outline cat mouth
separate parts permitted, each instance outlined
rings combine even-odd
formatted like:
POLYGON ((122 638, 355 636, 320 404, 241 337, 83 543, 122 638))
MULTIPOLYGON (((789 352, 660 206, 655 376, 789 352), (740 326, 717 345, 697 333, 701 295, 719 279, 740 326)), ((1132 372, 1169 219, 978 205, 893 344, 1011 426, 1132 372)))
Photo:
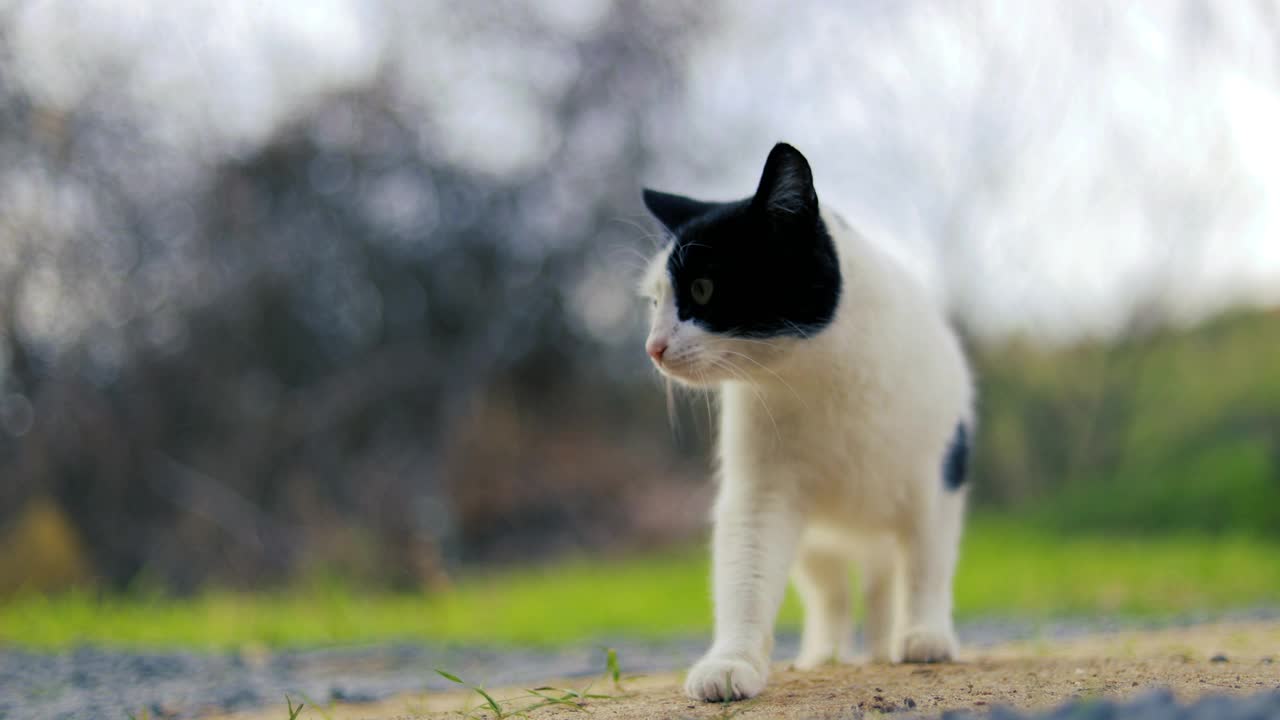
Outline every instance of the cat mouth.
POLYGON ((717 380, 713 376, 714 365, 706 362, 697 356, 692 357, 666 358, 659 360, 654 360, 654 365, 663 375, 688 385, 700 386, 713 384, 717 380))

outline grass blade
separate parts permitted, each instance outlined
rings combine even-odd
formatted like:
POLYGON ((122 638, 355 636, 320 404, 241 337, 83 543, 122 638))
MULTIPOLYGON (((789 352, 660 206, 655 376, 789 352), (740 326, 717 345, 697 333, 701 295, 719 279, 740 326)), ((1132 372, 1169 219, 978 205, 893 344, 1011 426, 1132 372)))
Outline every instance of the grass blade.
POLYGON ((467 684, 457 676, 438 668, 434 671, 447 680, 457 684, 467 686, 467 684))
POLYGON ((474 691, 484 698, 489 706, 500 719, 505 716, 500 704, 482 688, 478 686, 468 686, 474 691))
POLYGON ((305 703, 301 703, 295 708, 292 703, 290 696, 286 694, 286 699, 289 715, 289 720, 296 720, 299 715, 305 706, 305 703))
POLYGON ((617 685, 620 683, 621 673, 617 650, 614 648, 608 648, 606 652, 606 663, 608 672, 614 684, 617 685))

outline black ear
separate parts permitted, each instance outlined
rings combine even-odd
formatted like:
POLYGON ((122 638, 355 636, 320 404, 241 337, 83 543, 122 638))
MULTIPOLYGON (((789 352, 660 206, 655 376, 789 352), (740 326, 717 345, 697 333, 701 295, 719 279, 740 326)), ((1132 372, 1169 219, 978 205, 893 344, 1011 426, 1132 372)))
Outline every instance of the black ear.
POLYGON ((692 219, 712 209, 715 204, 695 200, 682 196, 665 193, 646 188, 643 191, 643 199, 647 208, 667 229, 674 233, 677 229, 692 219))
POLYGON ((786 222, 802 219, 816 218, 818 213, 818 202, 810 167, 804 156, 790 144, 777 143, 769 154, 757 191, 752 202, 753 206, 778 220, 786 222))

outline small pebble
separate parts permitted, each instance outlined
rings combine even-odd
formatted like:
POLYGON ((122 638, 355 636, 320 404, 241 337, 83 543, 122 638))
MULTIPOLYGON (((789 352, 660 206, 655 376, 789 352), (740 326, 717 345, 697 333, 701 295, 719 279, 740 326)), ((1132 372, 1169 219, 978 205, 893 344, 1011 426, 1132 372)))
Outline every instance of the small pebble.
POLYGON ((1228 662, 1228 658, 1225 654, 1219 653, 1210 658, 1210 662, 1215 663, 1224 663, 1228 662))
POLYGON ((375 701, 377 697, 369 693, 363 692, 354 692, 343 687, 339 686, 333 686, 330 691, 330 700, 335 702, 358 703, 367 703, 375 701))

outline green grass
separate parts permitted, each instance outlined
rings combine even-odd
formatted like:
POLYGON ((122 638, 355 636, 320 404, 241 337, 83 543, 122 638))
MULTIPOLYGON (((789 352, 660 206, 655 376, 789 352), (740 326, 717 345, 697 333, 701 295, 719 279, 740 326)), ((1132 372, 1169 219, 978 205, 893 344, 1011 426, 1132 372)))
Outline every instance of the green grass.
MULTIPOLYGON (((498 720, 514 717, 525 717, 529 712, 549 706, 558 706, 581 711, 591 701, 615 699, 621 695, 590 692, 593 682, 581 690, 543 686, 524 690, 524 694, 514 699, 500 700, 483 687, 466 681, 454 674, 438 668, 436 673, 445 679, 474 693, 481 701, 477 709, 463 714, 464 718, 483 719, 490 714, 498 720)), ((609 650, 610 666, 606 672, 612 673, 616 662, 616 652, 609 650)), ((621 691, 615 675, 615 690, 621 691)))
MULTIPOLYGON (((399 639, 492 644, 517 643, 551 644, 612 636, 654 637, 709 632, 710 614, 705 548, 689 548, 642 557, 611 560, 583 559, 462 579, 454 589, 434 595, 367 593, 325 583, 278 594, 209 593, 190 599, 102 597, 86 592, 51 597, 19 596, 0 603, 0 642, 53 649, 86 642, 150 646, 190 646, 212 648, 309 645, 399 639)), ((1169 536, 1139 537, 1067 536, 1000 519, 981 517, 971 522, 956 586, 957 613, 961 618, 988 615, 1047 616, 1101 614, 1151 615, 1280 604, 1280 543, 1248 537, 1169 536)), ((800 617, 796 598, 788 596, 781 622, 794 627, 800 617)))

